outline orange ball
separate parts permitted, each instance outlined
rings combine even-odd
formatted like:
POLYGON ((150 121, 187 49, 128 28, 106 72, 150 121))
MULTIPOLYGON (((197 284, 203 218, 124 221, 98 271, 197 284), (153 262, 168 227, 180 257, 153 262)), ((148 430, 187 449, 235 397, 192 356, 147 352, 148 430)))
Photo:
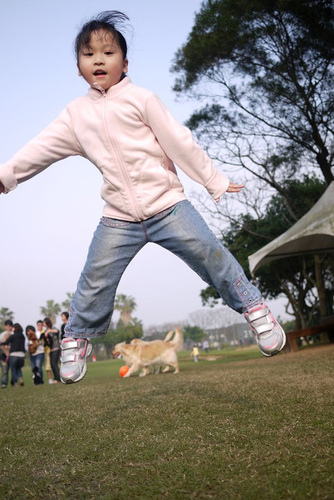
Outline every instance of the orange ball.
POLYGON ((129 370, 129 367, 125 365, 123 366, 119 369, 119 373, 121 377, 124 377, 129 370))

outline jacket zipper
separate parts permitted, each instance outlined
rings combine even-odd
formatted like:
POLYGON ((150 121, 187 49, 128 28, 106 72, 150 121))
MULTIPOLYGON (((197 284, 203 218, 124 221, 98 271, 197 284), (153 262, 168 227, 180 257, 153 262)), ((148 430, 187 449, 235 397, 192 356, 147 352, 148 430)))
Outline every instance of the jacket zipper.
POLYGON ((131 181, 125 168, 123 165, 122 156, 120 152, 116 142, 112 137, 109 131, 109 128, 106 116, 107 114, 107 94, 105 90, 99 87, 103 97, 103 123, 106 133, 110 149, 112 150, 115 156, 117 166, 118 166, 123 178, 129 194, 130 201, 132 205, 134 212, 139 220, 137 221, 143 220, 144 216, 139 206, 136 202, 135 193, 131 181))

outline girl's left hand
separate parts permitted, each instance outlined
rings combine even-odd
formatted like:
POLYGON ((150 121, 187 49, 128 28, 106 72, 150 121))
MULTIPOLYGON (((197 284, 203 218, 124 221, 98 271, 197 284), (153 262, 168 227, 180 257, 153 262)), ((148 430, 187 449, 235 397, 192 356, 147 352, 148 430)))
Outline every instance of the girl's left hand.
MULTIPOLYGON (((242 184, 237 184, 233 182, 230 182, 228 189, 225 191, 228 193, 237 193, 241 191, 244 187, 244 185, 242 184)), ((220 198, 218 198, 214 200, 218 203, 220 202, 220 198)))
POLYGON ((237 184, 233 182, 230 182, 230 184, 226 192, 232 193, 239 192, 244 188, 244 185, 242 184, 237 184))

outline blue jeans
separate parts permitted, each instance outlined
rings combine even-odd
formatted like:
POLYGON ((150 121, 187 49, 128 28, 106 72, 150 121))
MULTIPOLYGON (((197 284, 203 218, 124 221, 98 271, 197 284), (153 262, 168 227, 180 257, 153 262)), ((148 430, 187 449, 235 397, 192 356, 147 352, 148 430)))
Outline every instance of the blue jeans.
POLYGON ((217 290, 226 304, 236 311, 241 313, 262 302, 261 295, 258 289, 248 281, 242 268, 232 255, 215 236, 201 216, 187 199, 145 221, 137 222, 129 222, 103 217, 95 232, 88 254, 87 260, 79 280, 76 292, 72 300, 70 317, 65 329, 65 337, 88 338, 101 336, 107 332, 113 311, 117 287, 125 270, 137 253, 149 242, 155 243, 177 255, 207 283, 217 290))
POLYGON ((25 359, 24 357, 14 356, 10 355, 9 359, 9 363, 12 375, 11 383, 13 385, 17 383, 19 379, 22 379, 22 368, 24 365, 25 359))
POLYGON ((2 387, 4 387, 8 385, 8 381, 9 365, 9 361, 7 361, 1 360, 1 371, 2 369, 1 383, 2 387))
POLYGON ((31 368, 33 371, 34 367, 37 367, 38 368, 39 374, 41 378, 41 384, 43 384, 44 383, 43 378, 43 372, 42 368, 44 360, 44 353, 41 353, 34 356, 35 355, 30 355, 31 368))

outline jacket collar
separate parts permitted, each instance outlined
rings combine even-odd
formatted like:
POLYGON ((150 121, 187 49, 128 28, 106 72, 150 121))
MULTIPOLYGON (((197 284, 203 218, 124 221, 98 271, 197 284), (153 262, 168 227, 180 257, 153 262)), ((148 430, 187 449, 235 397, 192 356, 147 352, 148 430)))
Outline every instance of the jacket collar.
POLYGON ((107 99, 112 99, 116 97, 125 90, 126 87, 131 83, 131 79, 130 78, 126 76, 117 84, 109 88, 108 91, 105 91, 101 88, 89 88, 88 93, 88 97, 95 101, 99 100, 104 97, 109 98, 107 99))

